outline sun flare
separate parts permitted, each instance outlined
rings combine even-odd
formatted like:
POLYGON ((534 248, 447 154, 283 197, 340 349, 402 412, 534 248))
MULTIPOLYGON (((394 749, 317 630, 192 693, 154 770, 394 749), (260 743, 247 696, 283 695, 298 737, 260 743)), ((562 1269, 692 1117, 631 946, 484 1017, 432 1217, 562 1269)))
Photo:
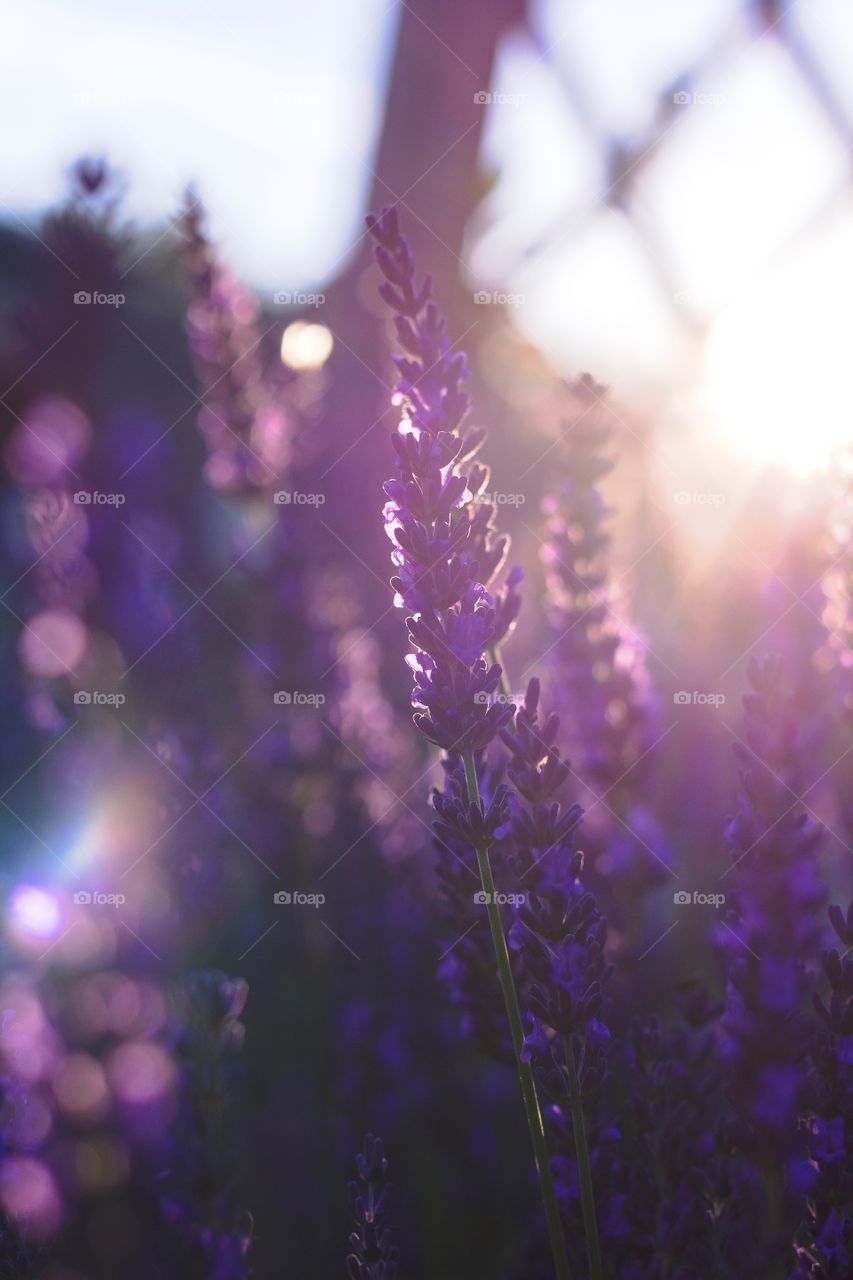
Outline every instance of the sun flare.
POLYGON ((755 460, 779 463, 801 478, 825 465, 838 447, 849 441, 853 416, 853 386, 848 372, 853 328, 853 233, 838 229, 750 288, 721 312, 707 346, 704 373, 705 398, 715 431, 755 460))

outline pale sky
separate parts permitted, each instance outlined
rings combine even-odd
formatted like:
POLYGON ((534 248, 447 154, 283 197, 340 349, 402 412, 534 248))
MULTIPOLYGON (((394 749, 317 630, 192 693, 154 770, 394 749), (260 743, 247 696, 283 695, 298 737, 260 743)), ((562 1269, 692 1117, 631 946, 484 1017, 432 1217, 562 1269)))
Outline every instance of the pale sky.
POLYGON ((237 269, 252 282, 270 288, 312 284, 327 274, 354 237, 369 176, 365 167, 377 131, 396 16, 395 0, 240 0, 5 0, 0 48, 0 108, 5 125, 0 142, 0 202, 29 221, 62 196, 66 168, 81 152, 104 153, 127 175, 127 213, 155 225, 177 208, 182 186, 194 179, 212 212, 214 232, 223 240, 237 269))
MULTIPOLYGON (((848 140, 834 126, 787 48, 745 19, 743 0, 537 0, 533 37, 512 36, 501 48, 493 90, 504 99, 488 108, 482 163, 496 178, 464 251, 471 289, 509 290, 521 300, 511 318, 564 373, 588 369, 626 395, 678 386, 699 409, 689 414, 800 467, 824 452, 853 416, 846 358, 826 359, 853 326, 853 207, 848 140), (607 137, 644 150, 660 101, 692 71, 690 103, 676 110, 652 159, 634 174, 628 214, 606 207, 610 179, 603 164, 607 137), (685 318, 693 313, 710 327, 699 361, 685 341, 685 318), (805 409, 826 432, 809 431, 809 458, 800 458, 805 409), (785 352, 786 382, 768 376, 785 352)), ((192 179, 210 208, 212 231, 236 274, 260 290, 313 289, 334 276, 360 233, 399 9, 396 0, 5 0, 0 51, 0 219, 36 224, 44 209, 62 199, 68 165, 82 153, 106 153, 127 179, 126 214, 144 227, 162 229, 192 179)), ((849 0, 795 0, 785 19, 853 128, 853 6, 849 0)))

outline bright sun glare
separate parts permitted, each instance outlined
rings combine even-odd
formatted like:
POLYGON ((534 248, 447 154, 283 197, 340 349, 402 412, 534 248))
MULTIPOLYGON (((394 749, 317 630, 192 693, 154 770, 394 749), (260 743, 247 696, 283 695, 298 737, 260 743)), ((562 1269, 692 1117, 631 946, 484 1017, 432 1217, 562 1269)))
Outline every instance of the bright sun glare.
POLYGON ((706 353, 703 391, 714 429, 755 460, 780 463, 801 478, 825 464, 834 450, 850 441, 853 418, 853 381, 849 373, 853 346, 853 234, 840 226, 759 281, 722 311, 713 329, 706 353))

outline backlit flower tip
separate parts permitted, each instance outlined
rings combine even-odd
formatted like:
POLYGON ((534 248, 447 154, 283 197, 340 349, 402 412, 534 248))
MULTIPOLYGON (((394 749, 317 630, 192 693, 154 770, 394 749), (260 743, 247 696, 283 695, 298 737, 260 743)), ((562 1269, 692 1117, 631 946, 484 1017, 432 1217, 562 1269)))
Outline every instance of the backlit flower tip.
POLYGON ((543 723, 539 723, 538 712, 541 689, 539 678, 534 676, 528 682, 523 703, 518 712, 517 729, 518 737, 506 743, 513 755, 527 760, 533 764, 544 760, 557 739, 560 723, 559 717, 552 712, 543 723))
POLYGON ((442 841, 457 840, 474 847, 490 845, 501 827, 509 820, 509 791, 505 784, 500 784, 496 789, 490 803, 469 801, 457 796, 450 796, 438 791, 433 793, 433 806, 438 816, 432 827, 442 841))
POLYGON ((512 754, 507 776, 527 802, 532 805, 544 803, 557 794, 567 780, 571 772, 569 764, 561 759, 559 749, 554 746, 561 726, 559 717, 553 712, 541 724, 538 719, 540 688, 538 679, 534 678, 528 684, 524 702, 517 715, 514 733, 502 731, 502 740, 512 754))

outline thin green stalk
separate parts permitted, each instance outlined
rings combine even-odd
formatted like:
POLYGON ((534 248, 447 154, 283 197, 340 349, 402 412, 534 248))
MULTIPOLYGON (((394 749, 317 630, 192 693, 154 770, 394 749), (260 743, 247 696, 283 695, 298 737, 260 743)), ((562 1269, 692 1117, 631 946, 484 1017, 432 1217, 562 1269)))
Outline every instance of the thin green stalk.
MULTIPOLYGON (((475 847, 482 889, 486 897, 486 906, 520 1082, 523 1099, 527 1115, 557 1280, 570 1280, 570 1270, 553 1182, 543 1120, 531 1064, 522 1061, 523 1031, 521 1015, 505 936, 495 895, 495 887, 489 859, 488 844, 475 847)), ((476 769, 472 753, 466 752, 463 756, 468 797, 477 804, 480 799, 476 769)))
POLYGON ((596 1212, 582 1099, 580 1092, 575 1055, 571 1035, 563 1037, 569 1078, 573 1134, 578 1167, 584 1225, 589 1261, 589 1280, 603 1280, 604 1275, 601 1256, 596 1212))

